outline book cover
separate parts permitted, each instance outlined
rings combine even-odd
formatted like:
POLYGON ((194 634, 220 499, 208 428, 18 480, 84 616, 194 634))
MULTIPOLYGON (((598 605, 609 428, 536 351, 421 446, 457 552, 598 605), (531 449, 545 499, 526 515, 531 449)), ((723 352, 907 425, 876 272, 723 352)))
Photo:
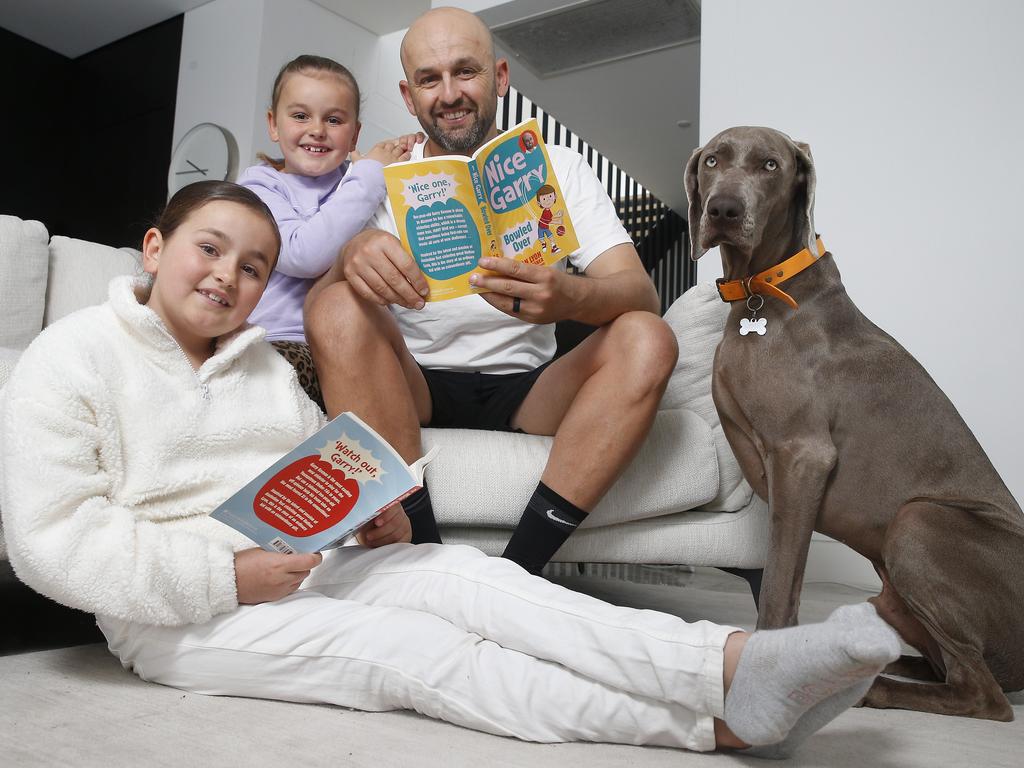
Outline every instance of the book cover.
POLYGON ((425 275, 430 291, 427 301, 446 300, 484 291, 470 285, 469 278, 474 272, 489 274, 476 265, 482 256, 505 257, 532 264, 549 266, 580 247, 536 119, 532 117, 494 138, 468 158, 461 156, 441 156, 389 165, 384 169, 387 191, 401 241, 425 275))
POLYGON ((422 486, 424 468, 436 453, 436 449, 411 465, 406 464, 395 450, 373 430, 352 413, 344 412, 279 459, 214 510, 210 516, 245 534, 264 550, 287 553, 319 551, 339 546, 361 526, 392 505, 422 486))

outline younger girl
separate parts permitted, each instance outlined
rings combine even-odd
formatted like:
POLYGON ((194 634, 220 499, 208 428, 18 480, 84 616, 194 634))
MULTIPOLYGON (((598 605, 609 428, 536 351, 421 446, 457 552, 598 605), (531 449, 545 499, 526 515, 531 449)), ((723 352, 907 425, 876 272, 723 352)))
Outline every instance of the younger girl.
POLYGON ((302 312, 305 298, 315 281, 335 265, 341 247, 364 227, 385 197, 383 165, 408 158, 415 136, 378 143, 363 157, 355 150, 359 132, 359 87, 349 70, 329 58, 304 54, 286 64, 275 78, 267 121, 270 138, 281 147, 282 159, 260 158, 265 162, 242 171, 238 183, 251 189, 269 207, 281 232, 282 246, 278 264, 250 321, 267 329, 267 337, 298 369, 302 383, 315 401, 320 396, 305 340, 302 312))
POLYGON ((577 740, 669 745, 699 750, 759 743, 777 757, 857 700, 880 668, 899 653, 895 635, 868 604, 842 608, 822 624, 748 635, 733 628, 609 605, 533 577, 513 563, 464 546, 408 545, 409 523, 397 506, 366 539, 369 546, 336 549, 320 567, 321 555, 266 553, 208 515, 225 498, 321 425, 325 417, 300 389, 293 369, 244 321, 256 303, 281 245, 270 212, 245 188, 214 181, 194 184, 177 193, 143 243, 144 266, 154 282, 124 276, 111 282, 108 302, 70 315, 43 331, 26 351, 0 398, 0 500, 11 561, 20 579, 54 600, 95 614, 112 652, 141 678, 194 692, 322 703, 369 710, 408 709, 487 732, 546 742, 577 740))
MULTIPOLYGON (((316 280, 330 271, 325 280, 338 279, 332 274, 342 246, 365 226, 385 197, 383 165, 409 158, 415 134, 376 144, 364 158, 355 151, 360 128, 359 118, 360 92, 354 76, 345 67, 329 58, 303 54, 283 66, 275 79, 267 121, 270 138, 279 145, 283 158, 275 160, 262 156, 264 163, 244 170, 238 182, 254 191, 269 206, 281 233, 283 247, 262 299, 249 319, 265 328, 269 340, 295 368, 306 393, 324 409, 319 381, 305 336, 303 320, 303 304, 316 280)), ((413 524, 414 542, 441 542, 427 493, 421 490, 403 502, 413 524)))

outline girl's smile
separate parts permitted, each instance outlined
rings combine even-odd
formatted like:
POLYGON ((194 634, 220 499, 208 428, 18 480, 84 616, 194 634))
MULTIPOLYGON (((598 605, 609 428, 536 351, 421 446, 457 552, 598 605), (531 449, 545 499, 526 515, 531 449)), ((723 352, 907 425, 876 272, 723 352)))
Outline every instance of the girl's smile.
POLYGON ((277 255, 277 241, 269 223, 257 213, 238 203, 218 200, 209 203, 194 211, 167 239, 155 228, 148 231, 142 244, 145 270, 156 277, 147 305, 158 315, 196 368, 210 356, 216 338, 242 326, 262 295, 277 255))
POLYGON ((279 144, 285 161, 284 172, 316 177, 332 172, 342 165, 355 148, 360 128, 356 95, 347 81, 333 73, 327 72, 291 73, 283 83, 276 110, 268 112, 268 130, 271 139, 279 144))
POLYGON ((231 304, 226 295, 219 291, 206 289, 197 289, 197 292, 209 299, 214 304, 230 308, 231 304))

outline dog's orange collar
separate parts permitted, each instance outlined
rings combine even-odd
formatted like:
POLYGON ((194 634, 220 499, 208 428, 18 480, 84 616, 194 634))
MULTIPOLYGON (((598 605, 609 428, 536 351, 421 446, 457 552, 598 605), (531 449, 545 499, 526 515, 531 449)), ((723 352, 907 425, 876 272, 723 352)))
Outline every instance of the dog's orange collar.
MULTIPOLYGON (((798 307, 797 302, 788 294, 776 286, 795 276, 808 267, 816 263, 817 259, 809 250, 805 248, 793 256, 774 266, 755 275, 740 279, 728 281, 723 278, 716 279, 716 285, 721 298, 726 302, 733 302, 746 299, 755 294, 772 296, 783 301, 794 309, 798 307)), ((826 253, 820 236, 815 240, 819 254, 826 253)))

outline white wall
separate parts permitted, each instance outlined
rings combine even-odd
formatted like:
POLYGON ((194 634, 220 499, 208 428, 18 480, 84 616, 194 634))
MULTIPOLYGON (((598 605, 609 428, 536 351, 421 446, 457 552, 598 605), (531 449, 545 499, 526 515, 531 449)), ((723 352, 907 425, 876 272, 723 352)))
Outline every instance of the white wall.
MULTIPOLYGON (((1024 106, 1020 84, 1024 60, 1019 34, 1024 25, 1024 5, 1013 0, 981 0, 970 4, 907 0, 707 0, 703 3, 700 130, 702 143, 726 127, 740 124, 769 125, 810 143, 818 175, 816 227, 836 258, 848 291, 866 315, 901 341, 923 364, 961 412, 1019 502, 1024 498, 1024 463, 1020 439, 1024 432, 1024 410, 1020 402, 1024 261, 1019 240, 1024 169, 1024 106)), ((808 579, 833 578, 855 584, 864 574, 830 566, 821 542, 809 565, 808 579)), ((715 250, 699 262, 699 278, 705 282, 723 274, 715 250)))
POLYGON ((367 148, 382 138, 421 130, 417 121, 408 111, 401 96, 398 84, 404 77, 400 59, 400 48, 405 29, 379 37, 375 50, 375 80, 366 87, 369 92, 372 87, 371 98, 365 107, 363 115, 364 127, 360 145, 367 148), (371 125, 374 132, 372 140, 370 135, 371 125))
POLYGON ((251 74, 258 70, 260 42, 262 27, 262 0, 216 0, 185 13, 183 28, 173 135, 174 146, 192 126, 202 122, 213 122, 229 130, 238 142, 240 166, 245 167, 254 155, 253 144, 256 127, 253 122, 254 106, 257 100, 257 84, 251 74))
POLYGON ((408 114, 398 92, 398 49, 402 33, 380 37, 308 0, 215 0, 185 14, 174 130, 175 144, 197 122, 215 122, 230 130, 239 144, 240 169, 254 163, 257 151, 275 155, 276 147, 267 136, 265 118, 274 78, 282 65, 303 52, 331 57, 352 70, 362 91, 360 150, 366 150, 383 138, 419 129, 415 119, 408 114))

